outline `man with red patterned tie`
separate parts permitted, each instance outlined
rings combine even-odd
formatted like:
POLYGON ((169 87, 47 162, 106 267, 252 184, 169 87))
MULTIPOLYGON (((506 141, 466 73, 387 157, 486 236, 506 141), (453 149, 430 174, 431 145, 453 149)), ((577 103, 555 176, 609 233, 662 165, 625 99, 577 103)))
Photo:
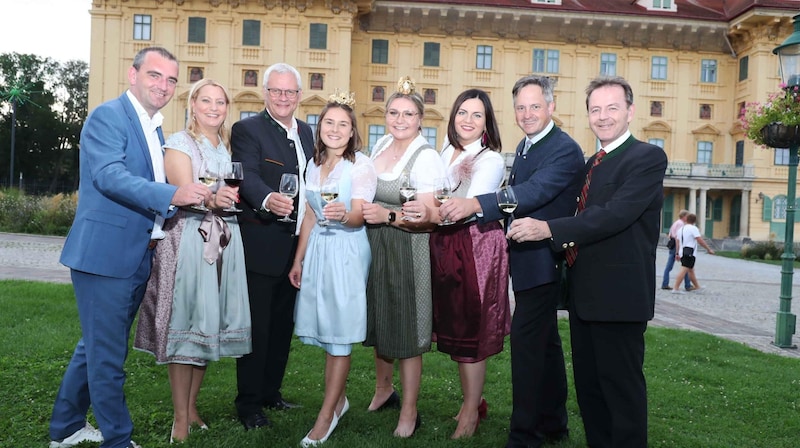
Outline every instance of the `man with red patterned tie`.
POLYGON ((644 337, 648 322, 654 315, 655 289, 655 258, 663 196, 663 179, 667 163, 666 154, 659 147, 636 140, 628 129, 634 113, 632 89, 625 79, 618 77, 600 77, 592 81, 586 89, 589 124, 603 148, 586 162, 585 185, 576 216, 543 221, 527 218, 514 220, 507 236, 515 241, 537 241, 550 239, 553 249, 567 252, 570 305, 570 325, 575 385, 588 445, 594 447, 647 447, 647 395, 645 378, 642 370, 645 350, 644 337))

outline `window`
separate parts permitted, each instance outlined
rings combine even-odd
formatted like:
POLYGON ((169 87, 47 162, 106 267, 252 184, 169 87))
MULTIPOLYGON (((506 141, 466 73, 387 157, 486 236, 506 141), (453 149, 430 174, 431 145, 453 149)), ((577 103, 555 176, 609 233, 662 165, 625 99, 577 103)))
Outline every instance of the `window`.
POLYGON ((425 89, 424 92, 424 103, 427 104, 436 104, 437 91, 434 89, 425 89))
POLYGON ((206 19, 201 17, 188 17, 188 43, 206 43, 206 19))
POLYGON ((432 42, 424 42, 424 54, 423 65, 430 67, 439 67, 440 49, 440 44, 432 42))
POLYGON ((774 197, 773 204, 773 219, 784 220, 786 219, 786 213, 788 201, 786 196, 781 195, 774 197))
POLYGON ((653 8, 664 9, 671 9, 671 0, 653 0, 653 8))
POLYGON ((708 141, 699 141, 697 145, 697 163, 704 164, 711 164, 712 159, 713 143, 708 141))
POLYGON ((421 133, 423 137, 427 139, 428 143, 434 148, 437 148, 437 128, 433 127, 423 127, 421 133))
POLYGON ((199 81, 204 78, 204 73, 203 68, 199 67, 189 67, 189 82, 192 83, 199 81))
POLYGON ((601 53, 601 57, 600 72, 601 75, 612 76, 616 76, 616 66, 617 58, 616 54, 612 53, 601 53))
POLYGON ((308 114, 306 117, 306 122, 309 126, 311 128, 312 134, 312 135, 316 135, 316 129, 319 122, 319 115, 317 114, 308 114))
POLYGON ((710 83, 716 83, 717 79, 717 60, 703 59, 701 62, 701 82, 710 83))
POLYGON ((699 117, 701 119, 711 119, 712 117, 712 106, 709 104, 701 104, 700 106, 699 117))
POLYGON ((383 86, 376 86, 372 88, 372 101, 375 102, 383 102, 385 99, 385 90, 383 86))
POLYGON ((667 80, 667 57, 659 56, 652 56, 651 75, 651 79, 656 80, 667 80))
POLYGON ((260 36, 261 22, 257 20, 244 20, 243 24, 242 45, 249 46, 260 46, 260 36))
POLYGON ((134 15, 134 19, 133 40, 151 40, 152 15, 140 15, 136 14, 138 15, 134 15))
POLYGON ((476 68, 479 69, 487 69, 487 70, 492 68, 492 53, 493 49, 492 46, 478 45, 477 47, 476 68))
POLYGON ((658 138, 650 138, 652 139, 648 139, 648 143, 659 147, 663 149, 664 147, 664 139, 658 138))
POLYGON ((249 111, 243 111, 241 112, 240 113, 240 120, 251 117, 251 116, 255 116, 259 114, 259 112, 249 111))
POLYGON ((774 148, 774 165, 789 165, 789 148, 774 148))
POLYGON ((321 73, 311 73, 310 78, 309 85, 311 90, 324 90, 324 75, 321 73))
POLYGON ((559 69, 559 51, 557 50, 533 49, 533 64, 532 71, 535 73, 558 73, 559 69))
POLYGON ((742 101, 743 102, 738 103, 737 108, 738 113, 737 114, 737 118, 739 119, 743 119, 746 113, 746 102, 742 101))
POLYGON ((743 56, 739 61, 739 81, 743 81, 747 79, 748 78, 749 60, 749 56, 743 56))
POLYGON ((327 25, 318 23, 310 23, 309 42, 309 48, 314 49, 327 49, 327 25))
POLYGON ((368 130, 368 147, 371 152, 375 145, 378 139, 385 135, 386 131, 384 125, 369 125, 368 130))
POLYGON ((258 86, 258 72, 255 70, 245 70, 243 74, 243 86, 253 87, 258 86))
POLYGON ((375 64, 388 64, 388 40, 378 39, 372 39, 372 57, 371 61, 375 64))
POLYGON ((661 101, 652 101, 650 105, 650 115, 654 117, 661 117, 663 113, 663 102, 661 101))

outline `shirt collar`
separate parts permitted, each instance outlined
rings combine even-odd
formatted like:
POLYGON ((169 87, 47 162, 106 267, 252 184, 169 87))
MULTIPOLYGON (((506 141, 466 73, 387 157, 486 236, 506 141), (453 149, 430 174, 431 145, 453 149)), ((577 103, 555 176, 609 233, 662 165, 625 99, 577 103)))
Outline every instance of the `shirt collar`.
POLYGON ((605 147, 601 148, 603 150, 608 154, 612 151, 620 146, 631 136, 631 132, 628 130, 622 135, 613 141, 605 147))
POLYGON ((138 117, 143 125, 147 124, 149 127, 148 131, 153 131, 163 124, 163 120, 164 118, 160 111, 155 114, 151 117, 138 100, 131 92, 130 90, 126 90, 126 95, 131 102, 138 117))
POLYGON ((553 120, 551 118, 548 125, 538 133, 533 136, 526 136, 527 141, 526 146, 535 144, 545 137, 552 130, 555 125, 553 120))
POLYGON ((296 118, 293 115, 291 122, 291 126, 287 127, 285 124, 278 120, 273 116, 271 114, 268 108, 265 108, 267 114, 279 125, 288 133, 289 130, 294 130, 296 133, 298 127, 296 118))

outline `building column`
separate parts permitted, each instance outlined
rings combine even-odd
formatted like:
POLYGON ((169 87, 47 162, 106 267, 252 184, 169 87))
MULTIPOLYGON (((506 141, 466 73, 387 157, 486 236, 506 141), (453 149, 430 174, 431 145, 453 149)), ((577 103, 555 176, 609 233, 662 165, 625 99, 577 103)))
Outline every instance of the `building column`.
POLYGON ((700 191, 699 204, 699 209, 697 214, 697 219, 698 227, 700 231, 701 235, 705 236, 705 222, 707 199, 707 189, 701 187, 700 191))
POLYGON ((739 237, 743 239, 744 238, 749 237, 749 212, 750 190, 742 190, 741 204, 740 209, 740 220, 739 237))
POLYGON ((697 215, 697 189, 695 188, 690 188, 689 190, 688 211, 697 215))

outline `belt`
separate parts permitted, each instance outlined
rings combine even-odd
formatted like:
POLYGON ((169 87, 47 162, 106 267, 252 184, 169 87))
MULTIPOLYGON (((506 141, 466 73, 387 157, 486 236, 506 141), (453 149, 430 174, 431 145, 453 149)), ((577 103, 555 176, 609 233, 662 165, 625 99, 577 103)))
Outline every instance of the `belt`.
POLYGON ((151 250, 155 248, 159 240, 155 239, 151 239, 148 245, 148 249, 151 250))

